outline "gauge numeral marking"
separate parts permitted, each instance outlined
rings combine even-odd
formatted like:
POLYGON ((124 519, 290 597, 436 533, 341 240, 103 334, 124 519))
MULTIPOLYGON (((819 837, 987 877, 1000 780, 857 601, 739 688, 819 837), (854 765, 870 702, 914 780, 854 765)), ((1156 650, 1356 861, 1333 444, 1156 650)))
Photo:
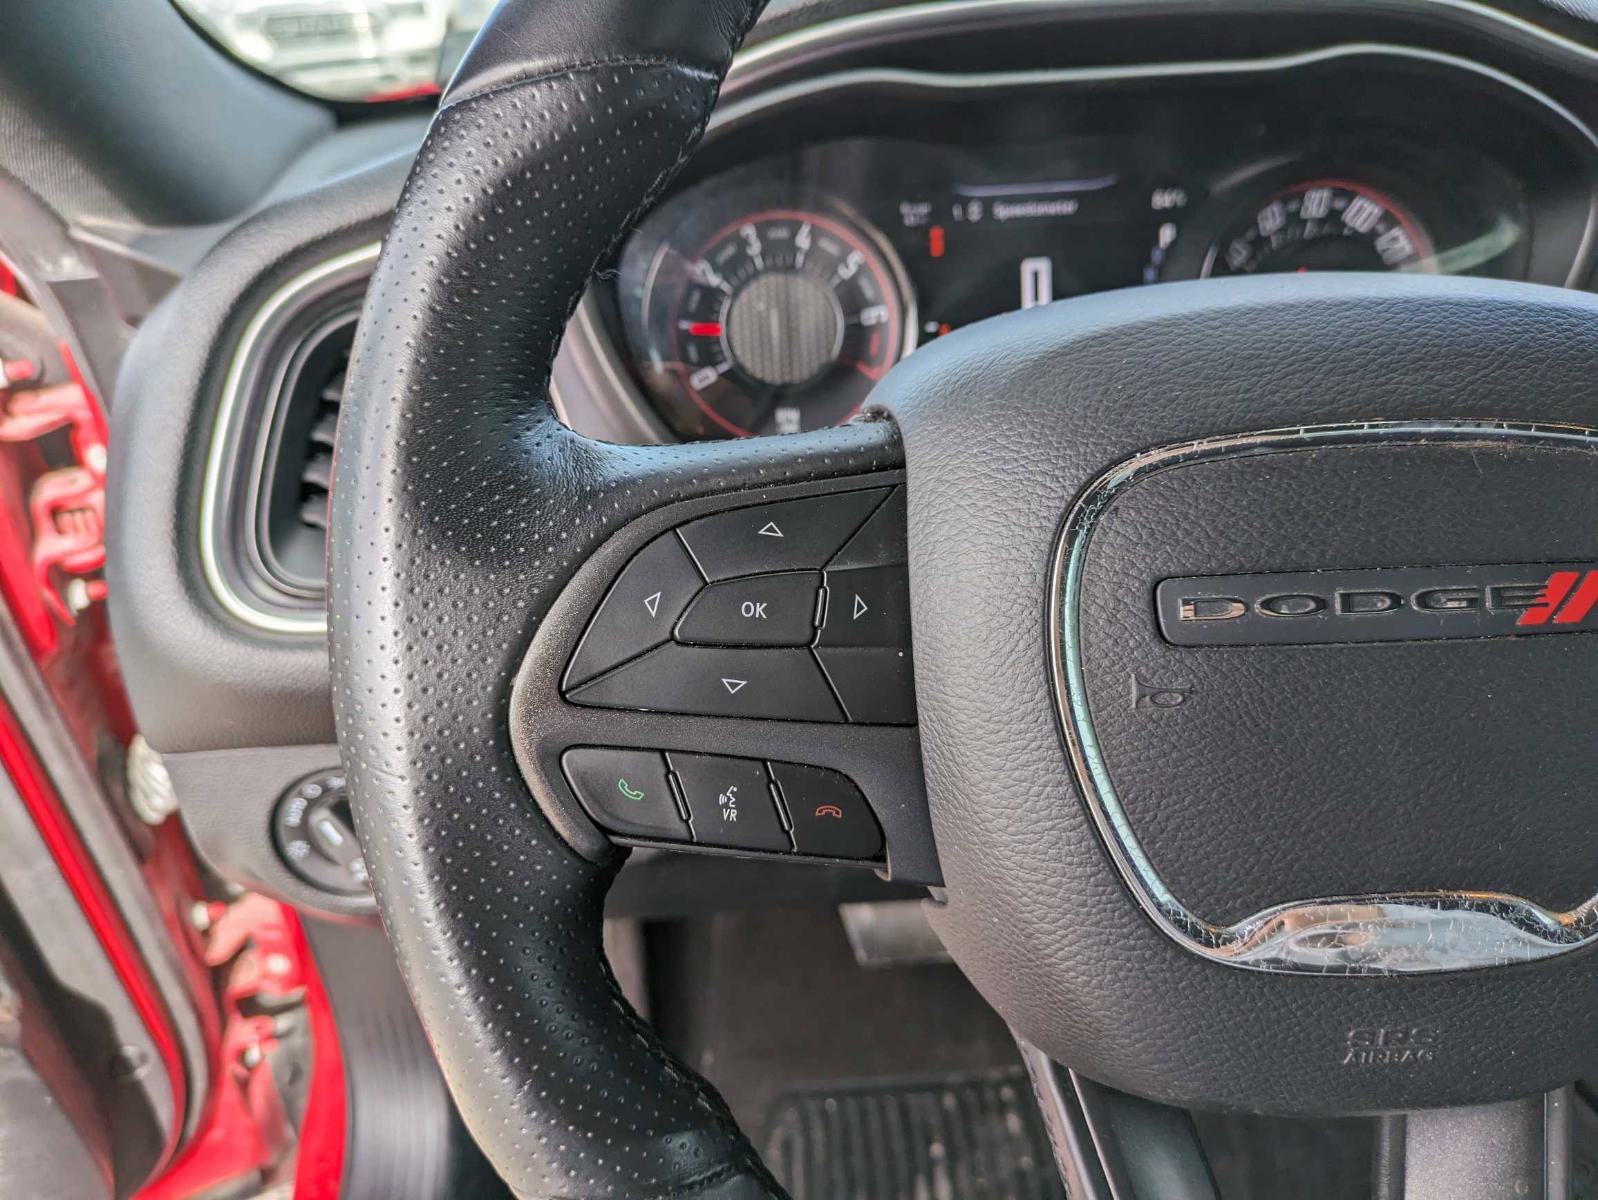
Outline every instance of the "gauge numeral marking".
POLYGON ((1416 257, 1416 251, 1409 233, 1402 226, 1395 226, 1376 238, 1374 246, 1385 265, 1394 266, 1416 257))
POLYGON ((1372 230, 1385 213, 1383 207, 1366 196, 1355 196, 1343 213, 1342 220, 1347 227, 1360 233, 1367 233, 1372 230))
POLYGON ((1327 187, 1316 187, 1307 190, 1302 197, 1299 210, 1302 217, 1309 219, 1323 219, 1330 213, 1333 199, 1332 189, 1327 187))
POLYGON ((1047 304, 1054 300, 1052 259, 1047 256, 1022 258, 1020 265, 1020 306, 1023 310, 1047 304))
POLYGON ((692 270, 693 279, 706 286, 726 291, 730 290, 729 286, 725 280, 715 269, 707 259, 701 258, 694 263, 692 270))
POLYGON ((764 263, 762 254, 763 248, 759 233, 753 224, 745 223, 739 231, 744 243, 746 253, 758 269, 764 270, 764 263))
POLYGON ((1286 209, 1282 202, 1278 200, 1268 204, 1257 213, 1256 220, 1259 233, 1262 237, 1268 238, 1284 227, 1287 221, 1286 209))
POLYGON ((691 374, 689 378, 690 385, 697 391, 702 391, 715 384, 720 377, 730 368, 730 363, 703 367, 691 374))

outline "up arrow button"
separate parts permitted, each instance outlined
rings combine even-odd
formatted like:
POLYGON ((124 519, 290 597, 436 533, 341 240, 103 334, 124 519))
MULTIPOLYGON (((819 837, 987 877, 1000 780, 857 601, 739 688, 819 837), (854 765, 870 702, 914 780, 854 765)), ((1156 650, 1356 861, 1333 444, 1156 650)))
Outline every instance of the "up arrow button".
POLYGON ((820 569, 840 550, 889 493, 887 489, 876 488, 837 492, 723 512, 695 520, 678 531, 706 579, 713 582, 742 576, 820 569))

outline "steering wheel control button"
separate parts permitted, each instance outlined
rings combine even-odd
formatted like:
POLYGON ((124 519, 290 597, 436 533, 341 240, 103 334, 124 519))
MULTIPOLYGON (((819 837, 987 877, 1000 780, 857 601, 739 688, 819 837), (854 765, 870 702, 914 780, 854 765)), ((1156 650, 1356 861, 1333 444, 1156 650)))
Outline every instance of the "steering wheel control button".
POLYGON ((781 821, 769 787, 765 765, 756 760, 673 752, 667 756, 688 808, 695 843, 708 846, 765 851, 787 852, 793 847, 781 821))
POLYGON ((844 859, 880 859, 884 842, 880 827, 861 793, 849 779, 834 771, 803 765, 774 762, 767 764, 788 812, 795 849, 801 854, 844 859))
POLYGON ((908 562, 907 541, 907 513, 905 488, 900 485, 828 564, 829 569, 839 569, 904 564, 908 562))
POLYGON ((817 641, 818 647, 841 646, 877 646, 907 648, 910 644, 908 576, 903 565, 827 571, 828 600, 825 621, 817 641))
POLYGON ((691 644, 783 646, 806 646, 813 640, 820 578, 817 572, 797 572, 749 577, 710 584, 695 597, 676 630, 676 640, 691 644))
POLYGON ((703 579, 675 534, 667 532, 648 544, 626 565, 601 604, 575 652, 563 685, 569 690, 670 639, 674 625, 697 591, 703 586, 703 579))
POLYGON ((909 649, 903 648, 842 646, 816 649, 816 653, 830 683, 845 707, 849 722, 871 724, 916 724, 916 714, 912 661, 909 649))
POLYGON ((574 691, 569 698, 575 703, 610 708, 703 715, 827 722, 843 721, 843 715, 811 653, 803 649, 761 649, 694 647, 669 643, 574 691))
POLYGON ((821 568, 846 544, 888 493, 884 488, 831 493, 802 499, 738 509, 704 517, 682 526, 679 532, 705 577, 712 581, 756 574, 821 568))
POLYGON ((904 487, 899 486, 827 565, 824 576, 826 598, 823 621, 814 645, 816 655, 852 723, 914 724, 917 718, 914 691, 906 544, 906 500, 904 487))
POLYGON ((617 834, 668 841, 687 841, 690 832, 670 789, 661 753, 641 750, 597 748, 574 748, 566 752, 561 760, 564 773, 579 802, 598 825, 617 834))

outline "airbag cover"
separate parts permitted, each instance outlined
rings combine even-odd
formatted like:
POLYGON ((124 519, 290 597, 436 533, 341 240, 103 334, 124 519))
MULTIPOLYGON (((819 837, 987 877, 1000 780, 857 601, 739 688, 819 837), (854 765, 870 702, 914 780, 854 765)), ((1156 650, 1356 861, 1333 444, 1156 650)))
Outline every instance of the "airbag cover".
MULTIPOLYGON (((1589 946, 1514 965, 1412 974, 1321 975, 1243 968, 1182 943, 1133 889, 1108 839, 1057 682, 1064 633, 1055 569, 1078 504, 1124 463, 1188 443, 1268 431, 1376 423, 1598 427, 1598 300, 1581 294, 1473 279, 1310 274, 1168 285, 1072 300, 987 321, 925 346, 888 376, 872 401, 898 423, 907 456, 911 597, 923 755, 946 892, 932 919, 957 961, 1022 1038, 1098 1080, 1164 1101, 1310 1114, 1487 1102, 1536 1092, 1598 1069, 1598 1043, 1560 1035, 1598 1019, 1598 977, 1589 946)), ((1287 572, 1576 563, 1598 559, 1598 528, 1588 531, 1598 479, 1583 433, 1566 445, 1511 442, 1487 432, 1473 438, 1390 437, 1207 460, 1138 480, 1098 508, 1079 580, 1083 702, 1103 744, 1102 771, 1128 798, 1128 823, 1178 900, 1209 922, 1225 922, 1275 903, 1397 889, 1498 888, 1561 907, 1598 888, 1582 861, 1594 832, 1581 787, 1595 764, 1591 633, 1341 644, 1175 646, 1160 633, 1156 600, 1161 580, 1287 572), (1161 703, 1137 706, 1138 677, 1161 703), (1162 689, 1192 688, 1178 705, 1162 689)))

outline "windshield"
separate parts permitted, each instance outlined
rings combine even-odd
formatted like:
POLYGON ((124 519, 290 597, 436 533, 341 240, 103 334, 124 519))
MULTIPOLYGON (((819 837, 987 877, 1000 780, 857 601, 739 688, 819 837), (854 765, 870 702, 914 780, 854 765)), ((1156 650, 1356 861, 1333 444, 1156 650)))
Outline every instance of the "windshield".
POLYGON ((411 98, 437 92, 494 6, 494 0, 175 0, 179 7, 215 39, 242 60, 296 88, 318 96, 345 101, 378 101, 411 98))

